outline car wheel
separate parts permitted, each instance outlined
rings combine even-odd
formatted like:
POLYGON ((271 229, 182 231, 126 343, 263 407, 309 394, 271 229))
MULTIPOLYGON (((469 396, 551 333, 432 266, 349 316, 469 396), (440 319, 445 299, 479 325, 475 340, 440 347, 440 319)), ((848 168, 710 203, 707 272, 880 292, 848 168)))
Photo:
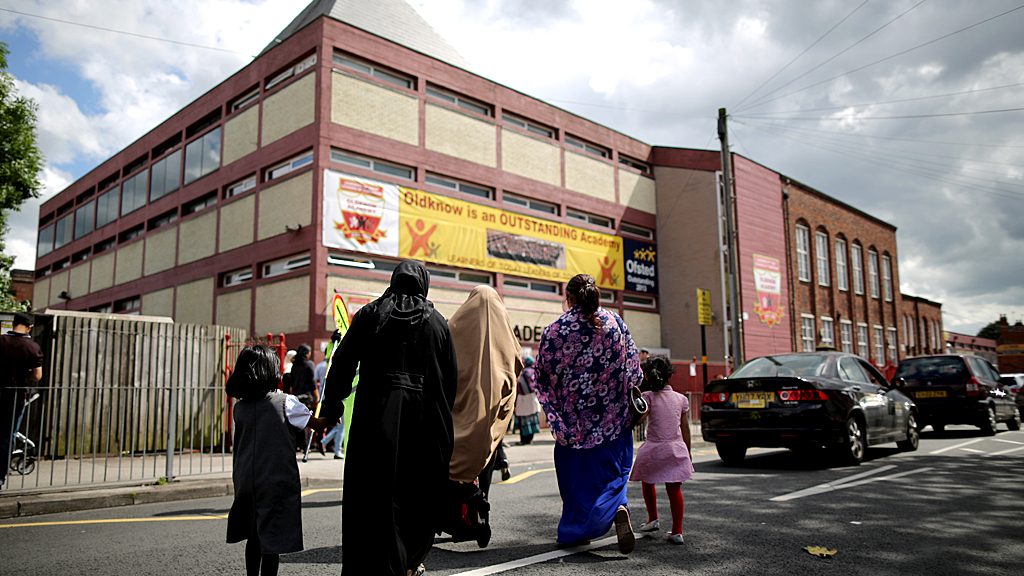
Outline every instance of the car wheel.
POLYGON ((1013 417, 1009 420, 1007 422, 1008 429, 1013 431, 1020 430, 1022 421, 1020 412, 1019 407, 1015 407, 1014 410, 1013 417))
POLYGON ((987 436, 991 436, 996 434, 996 429, 997 423, 995 411, 993 407, 990 404, 987 408, 987 417, 979 426, 983 434, 987 436))
POLYGON ((842 462, 851 465, 859 465, 864 459, 866 448, 866 444, 863 427, 860 421, 857 417, 850 417, 845 424, 845 438, 843 444, 838 453, 842 462))
POLYGON ((725 464, 731 466, 738 465, 744 460, 747 447, 739 445, 718 442, 716 446, 717 451, 720 458, 725 464))
POLYGON ((914 451, 918 449, 920 435, 916 424, 914 414, 908 416, 906 440, 896 442, 898 447, 901 451, 914 451))

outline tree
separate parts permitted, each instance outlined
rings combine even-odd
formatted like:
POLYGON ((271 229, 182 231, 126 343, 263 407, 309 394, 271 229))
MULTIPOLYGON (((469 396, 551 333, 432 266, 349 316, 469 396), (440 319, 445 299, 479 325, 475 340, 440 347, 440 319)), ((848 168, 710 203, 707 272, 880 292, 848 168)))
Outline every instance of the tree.
POLYGON ((19 311, 28 307, 16 301, 11 286, 10 271, 14 263, 14 257, 6 254, 4 238, 9 230, 6 218, 10 212, 19 210, 25 201, 39 196, 41 188, 39 176, 43 166, 42 155, 36 143, 36 115, 37 105, 31 99, 18 96, 12 76, 6 72, 9 51, 6 43, 0 42, 0 310, 19 311))
POLYGON ((1001 333, 999 321, 995 321, 983 327, 977 334, 976 337, 995 340, 999 338, 1001 333))

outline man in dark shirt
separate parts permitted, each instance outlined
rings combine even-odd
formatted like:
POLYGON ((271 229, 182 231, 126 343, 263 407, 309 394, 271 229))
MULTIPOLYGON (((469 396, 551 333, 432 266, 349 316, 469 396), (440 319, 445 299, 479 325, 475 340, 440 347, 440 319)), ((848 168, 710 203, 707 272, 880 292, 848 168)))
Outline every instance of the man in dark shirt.
POLYGON ((0 465, 0 484, 4 483, 9 468, 12 440, 21 420, 22 412, 24 408, 28 382, 41 380, 43 356, 40 347, 29 337, 29 333, 34 324, 34 317, 28 313, 16 313, 13 320, 13 329, 0 337, 0 465))

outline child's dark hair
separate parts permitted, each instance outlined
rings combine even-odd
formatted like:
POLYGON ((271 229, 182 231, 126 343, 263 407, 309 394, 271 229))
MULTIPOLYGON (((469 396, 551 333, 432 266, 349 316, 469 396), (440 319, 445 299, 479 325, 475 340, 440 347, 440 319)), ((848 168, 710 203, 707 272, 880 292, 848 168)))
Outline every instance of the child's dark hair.
POLYGON ((277 388, 280 378, 280 359, 275 349, 265 345, 249 345, 242 349, 238 357, 234 370, 227 380, 226 389, 228 396, 241 399, 254 399, 263 397, 268 392, 277 388))
POLYGON ((298 364, 302 363, 308 359, 311 353, 311 348, 308 344, 302 343, 297 349, 296 354, 293 360, 293 363, 298 364))
POLYGON ((653 391, 662 390, 675 371, 675 367, 671 363, 667 357, 663 355, 652 355, 643 363, 642 368, 647 377, 647 381, 653 391))
POLYGON ((579 274, 570 279, 566 286, 567 294, 572 295, 582 314, 593 327, 597 328, 602 325, 601 320, 596 316, 596 312, 600 305, 601 292, 592 276, 585 274, 579 274))

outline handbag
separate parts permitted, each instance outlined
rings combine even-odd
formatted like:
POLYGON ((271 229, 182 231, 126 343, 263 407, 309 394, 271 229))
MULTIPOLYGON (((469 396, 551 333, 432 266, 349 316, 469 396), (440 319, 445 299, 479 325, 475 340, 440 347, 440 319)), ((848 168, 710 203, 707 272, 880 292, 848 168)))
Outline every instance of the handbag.
POLYGON ((630 411, 633 417, 632 426, 636 426, 644 422, 647 418, 649 414, 649 403, 643 398, 641 390, 636 385, 630 388, 628 400, 630 411))

